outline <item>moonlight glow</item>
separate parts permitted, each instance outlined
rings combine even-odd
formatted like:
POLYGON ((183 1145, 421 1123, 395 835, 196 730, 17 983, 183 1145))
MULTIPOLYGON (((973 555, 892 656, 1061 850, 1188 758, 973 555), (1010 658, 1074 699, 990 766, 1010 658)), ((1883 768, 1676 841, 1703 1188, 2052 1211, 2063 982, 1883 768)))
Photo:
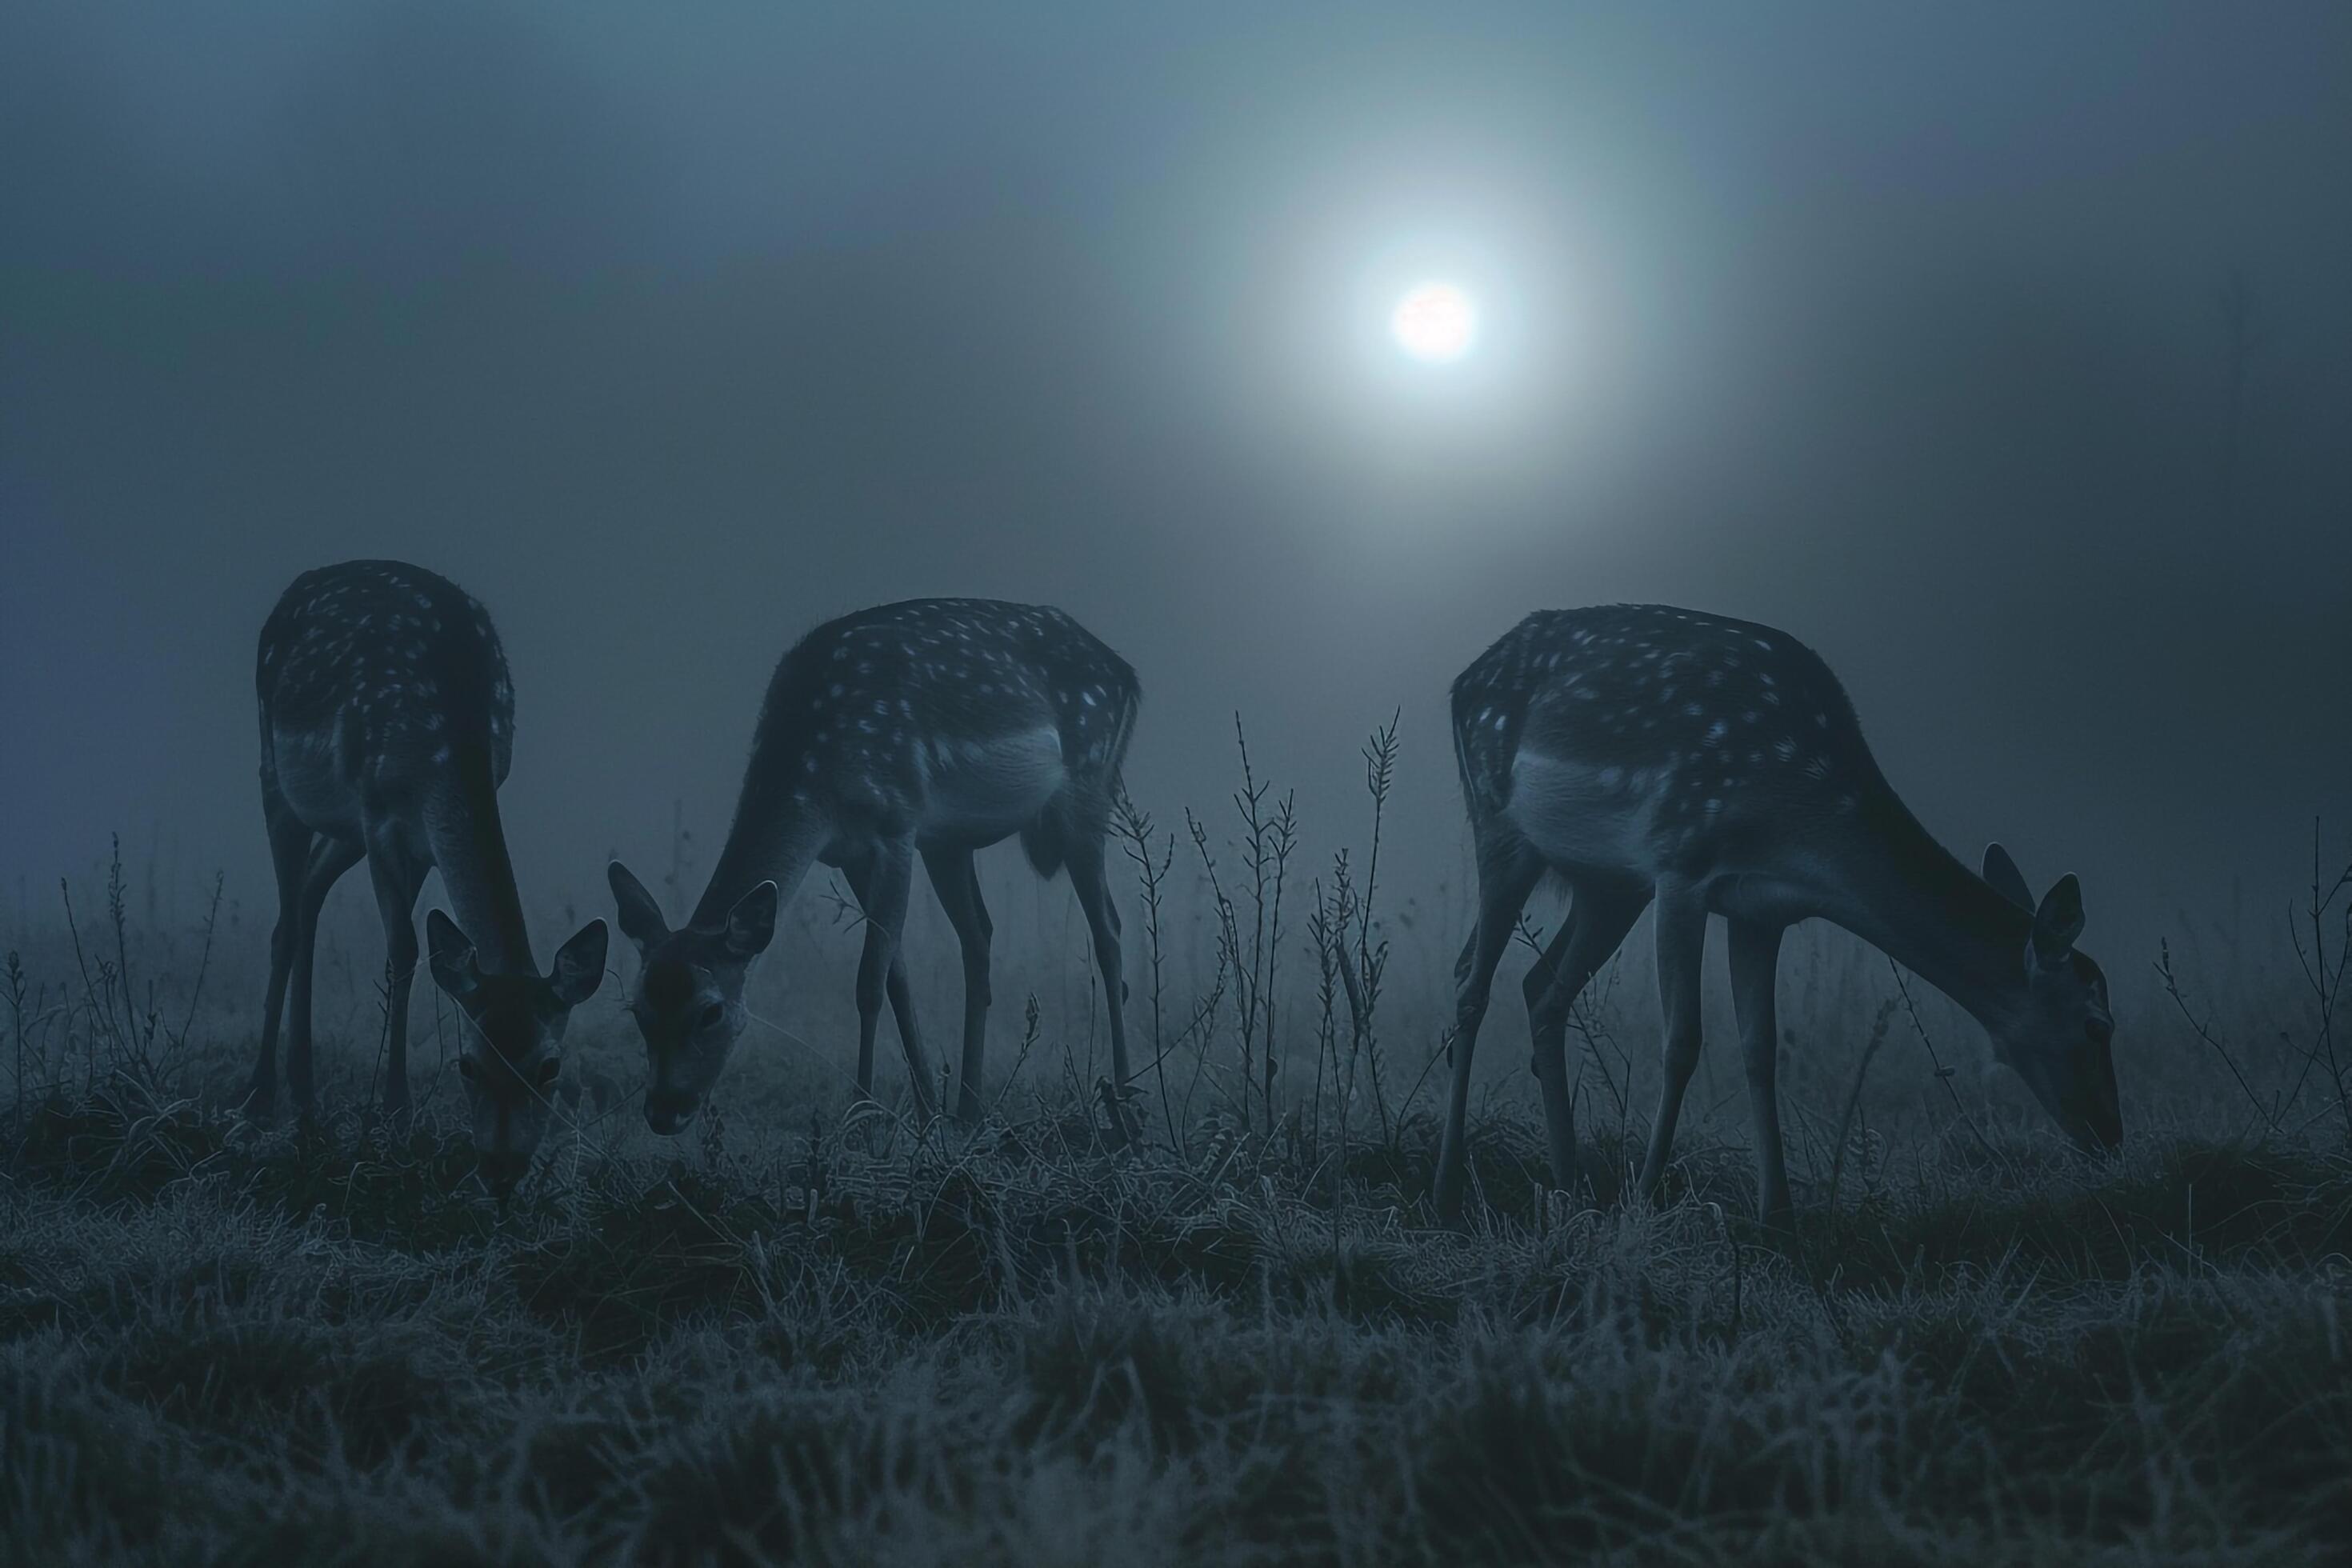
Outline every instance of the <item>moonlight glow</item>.
POLYGON ((1398 301, 1391 319, 1391 331, 1401 347, 1413 358, 1433 363, 1456 360, 1471 348, 1476 334, 1477 319, 1474 302, 1460 289, 1442 282, 1427 282, 1412 289, 1398 301))

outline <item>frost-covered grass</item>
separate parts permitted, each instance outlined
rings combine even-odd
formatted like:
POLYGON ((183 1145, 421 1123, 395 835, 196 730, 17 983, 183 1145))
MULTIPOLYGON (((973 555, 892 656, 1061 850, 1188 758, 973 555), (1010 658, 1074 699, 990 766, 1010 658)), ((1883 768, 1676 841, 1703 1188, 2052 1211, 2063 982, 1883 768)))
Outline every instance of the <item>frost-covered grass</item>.
POLYGON ((1748 1226, 1744 1155, 1701 1147, 1660 1210, 1545 1203, 1533 1129, 1492 1123, 1479 1144, 1488 1211, 1468 1234, 1432 1230, 1417 1217, 1428 1137, 1354 1145, 1339 1182, 1279 1137, 1211 1137, 1199 1153, 1084 1147, 1066 1117, 871 1152, 870 1123, 826 1132, 795 1153, 659 1159, 560 1151, 504 1215, 463 1187, 467 1153, 429 1127, 396 1143, 347 1114, 310 1133, 266 1131, 116 1081, 34 1113, 0 1204, 0 1504, 15 1561, 824 1562, 1622 1561, 2322 1561, 2352 1546, 2352 1161, 2312 1150, 2147 1135, 2114 1168, 2087 1173, 2034 1144, 1923 1164, 1915 1181, 1812 1210, 1791 1242, 1748 1226))
MULTIPOLYGON (((0 1546, 7 1563, 2325 1563, 2352 1560, 2352 1155, 2309 964, 2202 991, 2183 947, 2184 1003, 2127 1017, 2119 1051, 2130 1137, 2118 1160, 2088 1164, 1968 1073, 1973 1045, 1865 953, 1820 946, 1792 961, 1784 1090, 1801 1219, 1793 1236, 1758 1229, 1737 1068, 1694 1090, 1693 1122, 1658 1206, 1623 1201, 1651 1087, 1645 987, 1605 981, 1578 1024, 1588 1191, 1548 1193, 1515 1005, 1495 1009, 1466 1228, 1430 1222, 1436 1011, 1388 970, 1357 868, 1292 884, 1276 971, 1253 937, 1280 824, 1268 809, 1217 868, 1222 889, 1180 952, 1139 890, 1129 915, 1142 1090, 1115 1128, 1098 1086, 1100 1027, 1085 980, 1024 1009, 1003 984, 995 1116, 970 1136, 850 1102, 835 1058, 855 931, 830 932, 820 891, 754 999, 764 1024, 690 1135, 667 1143, 643 1131, 618 1016, 586 1020, 564 1077, 585 1090, 506 1210, 477 1192, 429 1004, 419 1002, 420 1124, 397 1137, 370 1114, 371 1000, 365 935, 321 970, 323 1119, 311 1128, 251 1126, 232 1109, 252 1043, 253 946, 212 957, 195 927, 143 945, 113 911, 42 938, 0 1020, 28 1071, 0 1118, 0 1546)), ((1197 894, 1140 835, 1167 910, 1197 894)))

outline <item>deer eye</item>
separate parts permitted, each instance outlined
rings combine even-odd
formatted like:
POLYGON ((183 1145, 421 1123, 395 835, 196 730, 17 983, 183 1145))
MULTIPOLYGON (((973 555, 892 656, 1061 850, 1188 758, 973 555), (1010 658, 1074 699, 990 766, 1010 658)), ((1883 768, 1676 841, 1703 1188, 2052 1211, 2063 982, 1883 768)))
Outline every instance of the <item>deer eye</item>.
POLYGON ((554 1083, 560 1074, 562 1063, 560 1058, 551 1057, 542 1062, 536 1073, 536 1083, 543 1088, 554 1083))
POLYGON ((480 1070, 471 1055, 461 1055, 457 1063, 458 1069, 462 1077, 470 1081, 479 1081, 480 1070))
POLYGON ((725 1009, 722 1004, 715 1001, 702 1006, 698 1018, 698 1027, 705 1031, 715 1030, 724 1023, 725 1009))

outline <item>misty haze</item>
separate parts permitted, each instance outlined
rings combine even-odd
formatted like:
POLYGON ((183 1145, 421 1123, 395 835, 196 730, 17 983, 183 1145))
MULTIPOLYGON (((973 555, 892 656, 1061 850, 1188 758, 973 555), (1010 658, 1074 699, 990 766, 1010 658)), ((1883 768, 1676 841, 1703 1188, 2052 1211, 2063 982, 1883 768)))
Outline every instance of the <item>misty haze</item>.
POLYGON ((0 18, 0 1562, 2317 1562, 2352 1550, 2352 15, 2328 4, 2044 8, 1395 6, 718 8, 402 3, 21 4, 0 18))

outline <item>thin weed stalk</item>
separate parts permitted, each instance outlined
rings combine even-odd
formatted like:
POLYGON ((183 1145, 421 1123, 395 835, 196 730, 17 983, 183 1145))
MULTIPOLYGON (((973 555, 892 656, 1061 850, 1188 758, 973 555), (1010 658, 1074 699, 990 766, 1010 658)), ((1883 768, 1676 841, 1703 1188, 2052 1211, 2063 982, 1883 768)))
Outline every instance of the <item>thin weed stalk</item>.
POLYGON ((1826 1207, 1831 1215, 1836 1214, 1843 1164, 1850 1143, 1853 1124, 1861 1106, 1866 1075, 1872 1062, 1885 1039, 1897 1000, 1892 997, 1882 1003, 1874 1016, 1873 1027, 1857 1063, 1853 1079, 1843 1112, 1833 1150, 1826 1207))
POLYGON ((1165 882, 1175 853, 1174 834, 1168 835, 1163 849, 1155 857, 1152 842, 1157 828, 1150 816, 1141 811, 1122 788, 1115 804, 1115 820, 1128 856, 1136 868, 1144 907, 1144 926, 1150 976, 1150 1034, 1155 1074, 1171 1146, 1181 1147, 1181 1137, 1175 1120, 1174 1102, 1169 1091, 1166 1068, 1163 906, 1165 882))
MULTIPOLYGON (((2168 939, 2160 938, 2156 971, 2161 982, 2164 993, 2197 1037, 2218 1056, 2258 1116, 2262 1117, 2273 1133, 2279 1131, 2278 1110, 2264 1105, 2225 1044, 2215 1036, 2206 1022, 2197 1017, 2180 986, 2170 955, 2168 939)), ((2291 1106, 2294 1096, 2290 1095, 2286 1103, 2291 1106)))
POLYGON ((16 1149, 21 1152, 24 1142, 25 1069, 26 1048, 25 1010, 27 990, 27 979, 18 952, 12 949, 7 954, 5 969, 6 993, 11 1011, 15 1049, 15 1139, 16 1149))
POLYGON ((2330 881, 2324 878, 2320 824, 2315 819, 2309 899, 2304 912, 2307 921, 2309 948, 2306 952, 2305 929, 2290 922, 2297 962, 2317 1005, 2317 1029, 2314 1046, 2306 1058, 2306 1077, 2311 1064, 2325 1058, 2338 1110, 2344 1121, 2347 1147, 2352 1147, 2352 1086, 2347 1086, 2345 1068, 2339 1060, 2334 1024, 2347 973, 2352 967, 2352 897, 2344 897, 2336 959, 2329 963, 2327 925, 2336 900, 2352 889, 2352 861, 2330 881))
POLYGON ((1916 1036, 1928 1054, 1935 1079, 1944 1087, 1955 1114, 1967 1128, 1985 1154, 1997 1163, 2006 1163, 1964 1106, 1950 1082, 1957 1070, 1944 1065, 1918 1013, 1900 967, 1891 958, 1886 961, 1896 985, 1901 1005, 1916 1036))
POLYGON ((1404 1107, 1391 1119, 1381 1078, 1382 1062, 1376 1031, 1376 1018, 1390 956, 1390 943, 1384 935, 1374 941, 1374 911, 1384 834, 1385 810, 1394 785, 1401 709, 1370 735, 1360 752, 1364 763, 1366 789, 1371 803, 1370 836, 1361 891, 1349 888, 1344 854, 1337 868, 1337 879, 1355 922, 1353 961, 1340 971, 1350 1016, 1350 1091, 1352 1095, 1357 1064, 1360 1060, 1382 1130, 1382 1139, 1392 1150, 1404 1107))

